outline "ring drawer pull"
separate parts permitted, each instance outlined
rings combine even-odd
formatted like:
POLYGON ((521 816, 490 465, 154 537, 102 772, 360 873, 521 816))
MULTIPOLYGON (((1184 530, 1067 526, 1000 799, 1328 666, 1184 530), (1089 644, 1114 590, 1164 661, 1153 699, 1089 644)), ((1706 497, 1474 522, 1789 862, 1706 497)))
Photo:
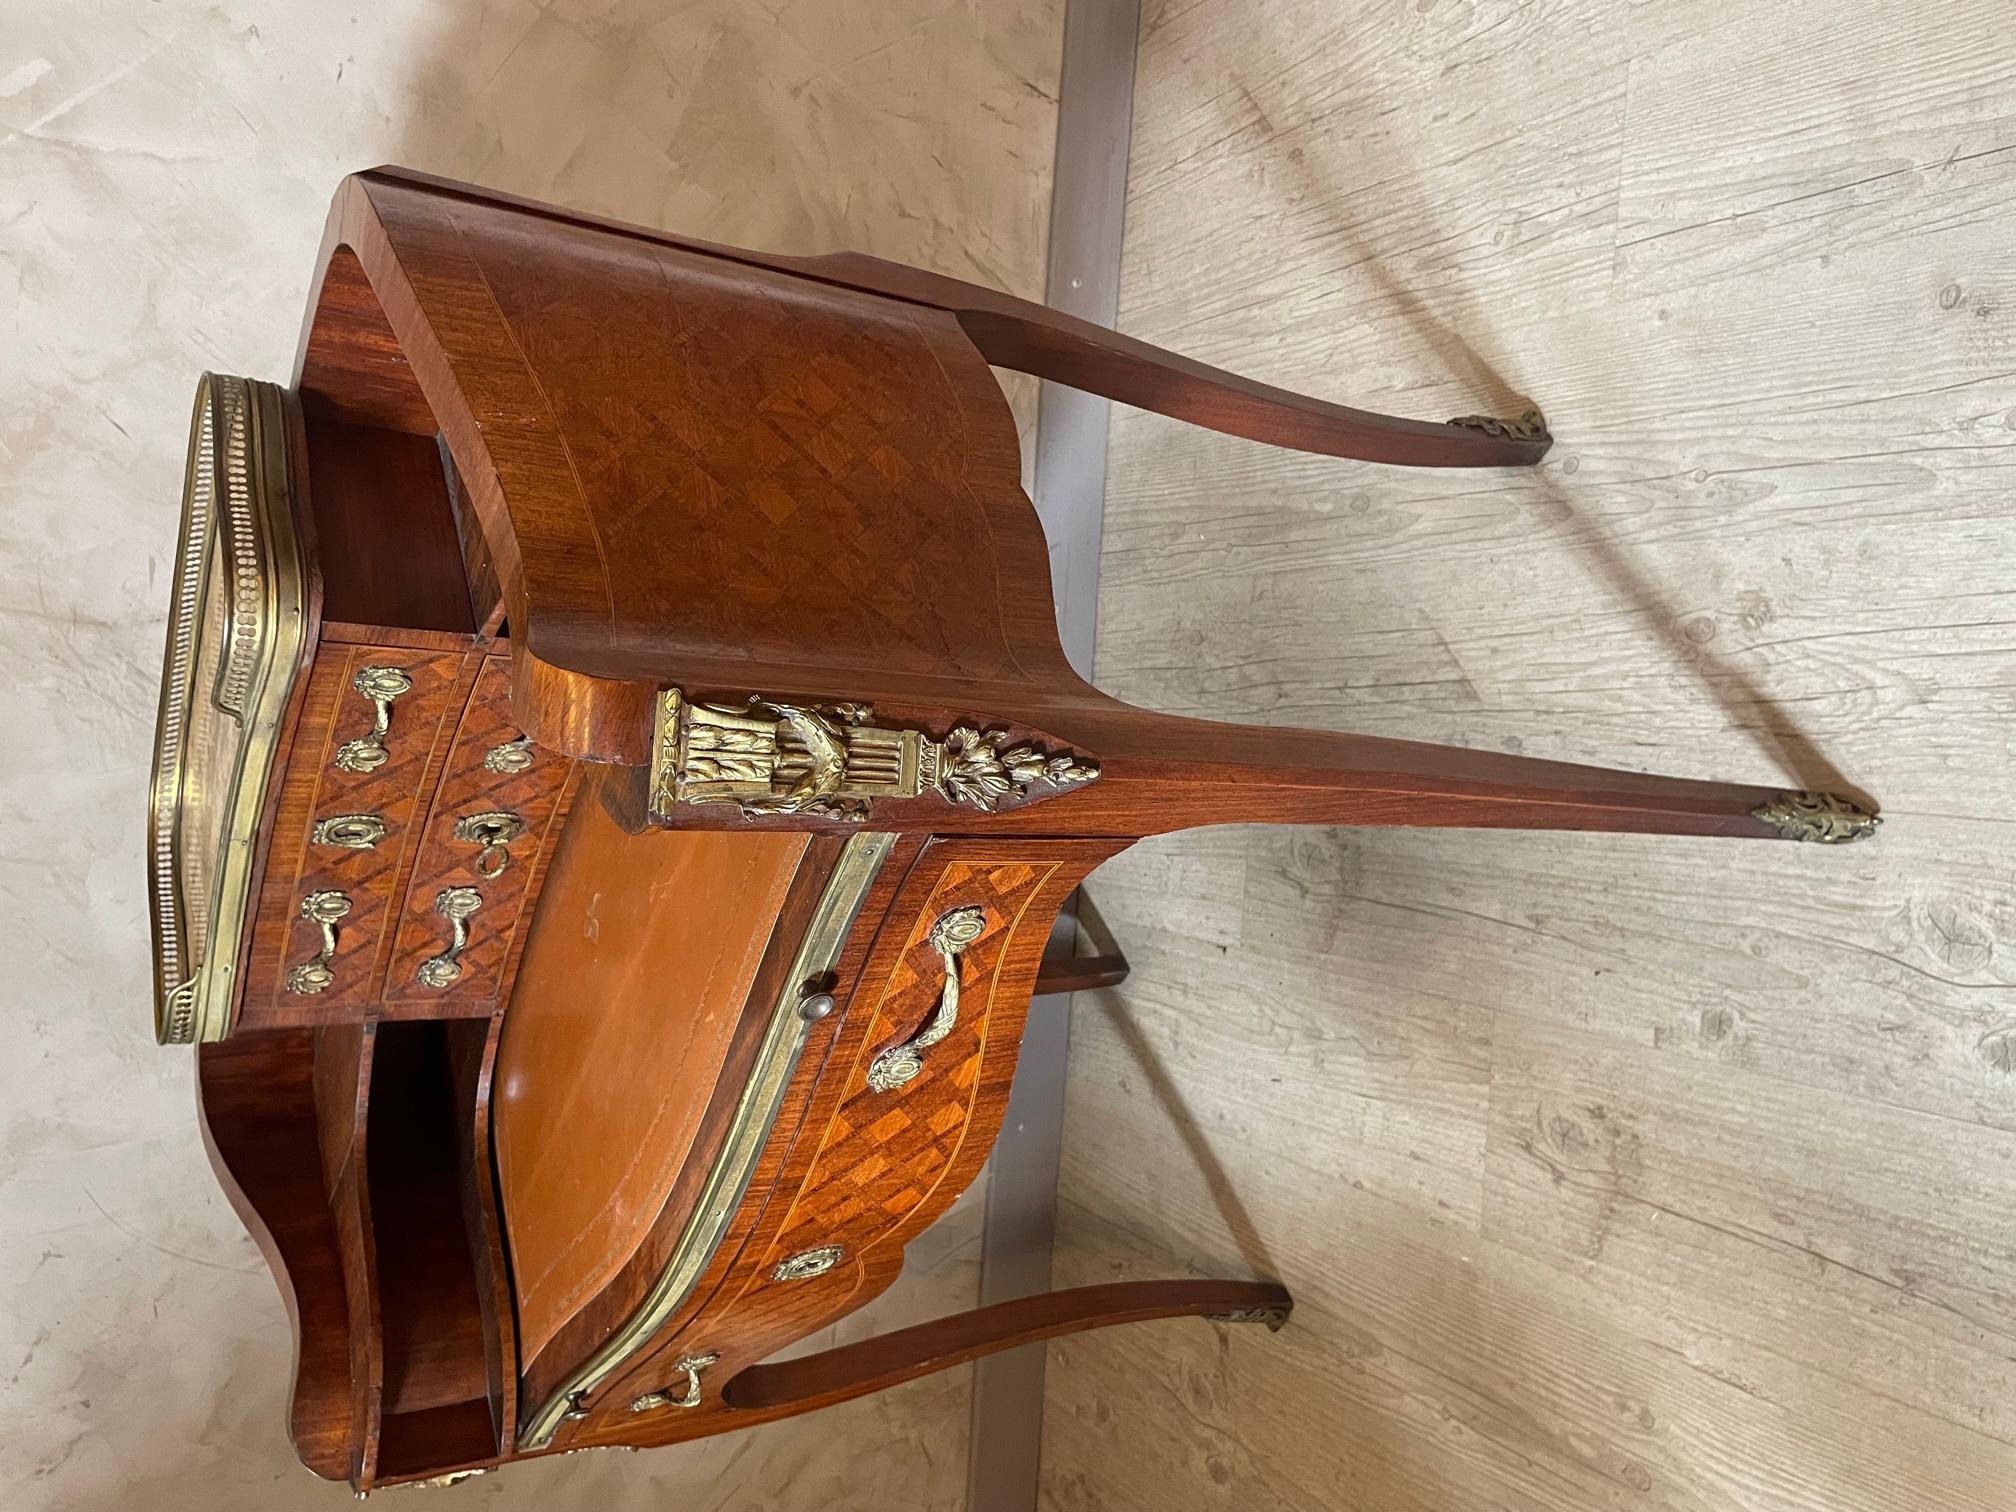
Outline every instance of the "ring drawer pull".
POLYGON ((884 1050, 871 1065, 866 1080, 871 1091, 886 1092, 907 1084, 922 1072, 924 1052, 947 1037, 957 1021, 960 995, 959 959, 964 950, 980 936, 985 926, 985 911, 976 905, 951 910, 935 922, 927 939, 943 960, 944 980, 937 1010, 925 1026, 907 1043, 884 1050))
POLYGON ((416 974, 419 984, 432 988, 445 988, 459 978, 462 969, 459 958, 469 943, 468 919, 482 907, 482 895, 472 887, 449 887, 436 894, 434 908, 451 924, 452 938, 447 950, 422 962, 416 974))
POLYGON ((526 824, 518 815, 505 811, 491 811, 462 816, 456 820, 452 836, 457 842, 477 845, 482 848, 475 863, 476 872, 486 880, 494 880, 509 864, 509 844, 525 832, 526 824))
POLYGON ((285 980, 288 992, 298 995, 315 995, 327 989, 334 982, 332 963, 337 947, 337 923, 351 912, 352 904, 347 895, 339 891, 326 890, 313 892, 304 897, 299 909, 301 917, 320 926, 322 947, 316 956, 290 969, 285 980))
POLYGON ((387 834, 387 826, 382 817, 374 814, 346 814, 327 817, 316 822, 311 835, 313 843, 357 850, 373 849, 387 834))
POLYGON ((389 733, 392 701, 412 689, 412 679, 406 671, 396 667, 369 665, 355 673, 352 684, 355 691, 372 702, 374 709, 374 726, 367 735, 344 743, 335 754, 334 763, 341 770, 356 773, 370 773, 383 765, 390 758, 386 743, 389 733))
POLYGON ((718 1353, 685 1356, 674 1362, 673 1371, 685 1373, 685 1387, 676 1396, 671 1386, 636 1397, 630 1404, 630 1412, 641 1413, 668 1407, 683 1409, 697 1408, 702 1402, 700 1372, 719 1361, 718 1353))

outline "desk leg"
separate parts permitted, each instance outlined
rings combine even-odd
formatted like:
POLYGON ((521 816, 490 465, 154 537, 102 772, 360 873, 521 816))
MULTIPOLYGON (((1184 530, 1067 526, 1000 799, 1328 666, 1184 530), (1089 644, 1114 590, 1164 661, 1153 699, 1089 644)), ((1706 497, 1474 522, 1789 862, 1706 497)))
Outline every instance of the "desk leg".
POLYGON ((1765 786, 1686 779, 1348 733, 1238 726, 1115 708, 1080 720, 1057 720, 1051 727, 1076 749, 1098 753, 1100 778, 1041 806, 1006 816, 1012 823, 1046 824, 1064 833, 1149 835, 1209 824, 1276 823, 1382 826, 1522 828, 1793 839, 1834 843, 1865 838, 1877 827, 1875 816, 1847 798, 1765 786))
POLYGON ((1348 407, 1242 377, 1085 322, 1034 306, 1019 312, 959 312, 960 325, 991 364, 1020 371, 1227 434, 1292 449, 1371 462, 1429 467, 1508 467, 1537 465, 1553 444, 1544 420, 1535 408, 1508 417, 1468 416, 1444 422, 1407 419, 1348 407))
POLYGON ((1223 1321, 1262 1322, 1277 1331, 1287 1320, 1293 1302, 1286 1288, 1274 1283, 1213 1281, 1153 1281, 1102 1285, 1058 1291, 984 1307, 796 1359, 749 1367, 728 1382, 722 1396, 728 1408, 777 1416, 847 1400, 1012 1347, 1113 1324, 1196 1315, 1223 1321))
POLYGON ((1351 408, 1229 373, 1054 309, 952 278, 852 253, 808 261, 803 268, 827 281, 944 310, 953 315, 985 361, 1222 432, 1289 448, 1374 462, 1437 467, 1531 466, 1545 455, 1552 441, 1538 412, 1517 404, 1504 418, 1468 416, 1445 423, 1401 418, 1351 408))

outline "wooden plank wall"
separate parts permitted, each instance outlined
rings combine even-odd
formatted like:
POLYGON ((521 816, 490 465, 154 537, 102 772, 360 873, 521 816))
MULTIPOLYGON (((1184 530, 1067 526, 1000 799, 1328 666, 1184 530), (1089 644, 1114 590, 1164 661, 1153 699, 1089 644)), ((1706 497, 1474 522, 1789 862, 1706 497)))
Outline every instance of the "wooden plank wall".
POLYGON ((1105 542, 1099 680, 1121 696, 1184 713, 1360 730, 1691 775, 1841 787, 1879 799, 1889 822, 1875 843, 1849 850, 1647 838, 1227 828, 1149 844, 1105 867, 1091 889, 1137 965, 1125 988, 1081 1001, 1073 1047, 1056 1284, 1155 1274, 1278 1274, 1300 1298, 1287 1332, 1162 1323, 1052 1345, 1042 1501, 1048 1509, 1996 1509, 2016 1501, 2016 269, 2016 40, 2006 3, 1174 0, 1144 6, 1121 328, 1323 396, 1434 418, 1541 403, 1560 441, 1538 475, 1426 474, 1293 456, 1125 411, 1115 417, 1105 542))

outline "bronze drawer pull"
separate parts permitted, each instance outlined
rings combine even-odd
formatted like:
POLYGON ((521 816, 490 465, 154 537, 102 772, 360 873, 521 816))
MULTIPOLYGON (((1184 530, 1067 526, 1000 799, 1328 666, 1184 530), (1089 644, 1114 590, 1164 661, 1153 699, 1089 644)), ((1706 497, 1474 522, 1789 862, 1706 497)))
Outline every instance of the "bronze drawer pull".
POLYGON ((449 887, 437 893, 433 907, 451 924, 452 933, 451 942, 447 950, 422 962, 415 976, 419 983, 430 988, 445 988, 459 978, 462 970, 459 959, 469 942, 468 919, 482 907, 482 898, 477 889, 469 887, 449 887))
POLYGON ((452 836, 457 842, 478 845, 481 849, 475 863, 475 871, 486 880, 494 880, 509 864, 509 844, 525 832, 526 826, 522 818, 507 811, 490 811, 462 816, 456 820, 452 836))
POLYGON ((412 679, 406 671, 396 667, 372 665, 361 668, 352 680, 353 689, 374 705, 374 724, 368 735, 344 743, 334 756, 334 764, 341 770, 356 773, 370 773, 383 765, 390 758, 386 743, 389 733, 392 701, 412 689, 412 679))
POLYGON ((496 774, 509 775, 520 773, 530 768, 535 759, 530 736, 520 736, 492 747, 486 753, 482 762, 484 769, 496 774))
POLYGON ((361 813, 330 816, 315 822, 311 837, 313 843, 357 850, 373 849, 387 834, 387 825, 381 816, 361 813))
POLYGON ((787 1257, 772 1268, 771 1277, 777 1281, 794 1281, 815 1278, 832 1270, 845 1255, 844 1247, 836 1243, 812 1248, 787 1257))
POLYGON ((907 1084, 922 1072, 924 1051, 944 1040, 957 1022, 960 994, 959 959, 964 950, 980 936, 985 926, 985 911, 976 905, 953 909, 936 920, 927 939, 943 960, 944 981, 937 1010, 927 1024, 909 1042, 882 1051, 870 1066, 866 1082, 873 1091, 886 1092, 907 1084))
POLYGON ((702 1404, 701 1372, 718 1361, 719 1353, 709 1353, 685 1356, 674 1362, 673 1370, 685 1374, 684 1389, 675 1395, 671 1386, 646 1393, 634 1399, 630 1404, 631 1413, 641 1413, 665 1408, 692 1409, 702 1404))
POLYGON ((339 891, 323 890, 310 893, 304 897, 299 909, 301 917, 319 926, 322 938, 320 951, 308 961, 296 965, 287 974, 286 985, 289 992, 298 995, 315 995, 327 989, 333 982, 332 962, 337 948, 337 923, 351 912, 352 904, 347 895, 339 891))

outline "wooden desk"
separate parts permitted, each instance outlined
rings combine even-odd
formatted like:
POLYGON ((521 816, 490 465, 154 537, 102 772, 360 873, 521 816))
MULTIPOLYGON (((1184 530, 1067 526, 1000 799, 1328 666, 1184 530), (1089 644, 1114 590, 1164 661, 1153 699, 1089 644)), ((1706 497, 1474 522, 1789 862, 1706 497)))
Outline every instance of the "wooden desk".
MULTIPOLYGON (((1396 420, 1266 388, 1002 295, 860 257, 777 258, 605 223, 392 169, 350 178, 336 196, 292 386, 207 378, 200 394, 164 695, 153 835, 162 1038, 197 1041, 203 1122, 217 1171, 289 1297, 299 1340, 291 1426, 303 1461, 362 1490, 582 1447, 665 1444, 808 1410, 1015 1344, 1109 1323, 1182 1314, 1282 1325, 1289 1294, 1268 1280, 1094 1286, 1005 1304, 784 1363, 768 1357, 875 1297, 900 1271, 903 1248, 973 1180, 997 1134, 1052 918, 1087 873, 1138 837, 1197 824, 1256 822, 1577 828, 1843 841, 1876 821, 1837 797, 1610 771, 1343 734, 1217 725, 1129 708, 1076 677, 1058 647, 1041 529, 1019 483, 1016 434, 988 364, 1013 367, 1244 436, 1341 456, 1421 466, 1530 466, 1549 445, 1540 420, 1396 420)), ((1049 964, 1053 982, 1114 978, 1107 962, 1049 964)))

